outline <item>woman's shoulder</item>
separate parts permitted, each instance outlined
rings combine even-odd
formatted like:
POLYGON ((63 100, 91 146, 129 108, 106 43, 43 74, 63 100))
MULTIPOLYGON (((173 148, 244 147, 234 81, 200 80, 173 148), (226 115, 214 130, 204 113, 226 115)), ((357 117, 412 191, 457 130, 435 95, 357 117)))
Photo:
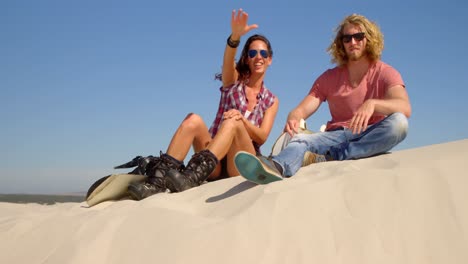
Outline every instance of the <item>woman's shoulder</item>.
POLYGON ((239 89, 242 85, 242 83, 238 81, 235 82, 231 84, 226 85, 222 85, 220 88, 221 93, 222 92, 228 92, 230 91, 239 89))
POLYGON ((261 100, 265 102, 269 108, 274 102, 278 100, 277 96, 270 90, 264 85, 262 86, 261 95, 261 100))

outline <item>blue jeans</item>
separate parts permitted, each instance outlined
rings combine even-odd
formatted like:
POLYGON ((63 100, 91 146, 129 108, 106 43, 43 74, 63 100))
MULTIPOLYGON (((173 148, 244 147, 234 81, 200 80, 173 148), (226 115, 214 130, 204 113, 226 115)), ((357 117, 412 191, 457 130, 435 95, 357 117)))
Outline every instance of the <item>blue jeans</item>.
POLYGON ((401 113, 394 113, 379 122, 368 127, 365 131, 358 134, 353 134, 352 131, 346 128, 342 129, 311 134, 296 134, 288 145, 278 155, 273 157, 273 160, 283 167, 283 176, 289 177, 294 175, 301 167, 303 158, 306 151, 310 151, 319 154, 328 155, 335 160, 341 160, 358 159, 384 153, 388 151, 406 138, 408 127, 408 121, 405 115, 401 113))

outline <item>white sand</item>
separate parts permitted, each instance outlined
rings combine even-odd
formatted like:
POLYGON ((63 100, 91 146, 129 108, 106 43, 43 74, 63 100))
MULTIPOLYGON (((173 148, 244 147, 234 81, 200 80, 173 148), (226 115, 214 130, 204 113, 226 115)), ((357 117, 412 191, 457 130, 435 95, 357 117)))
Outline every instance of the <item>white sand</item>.
POLYGON ((86 204, 67 203, 54 205, 20 204, 0 203, 0 263, 58 263, 192 263, 214 264, 223 263, 357 263, 423 263, 468 264, 468 139, 455 142, 396 152, 362 160, 322 163, 302 168, 294 178, 264 186, 257 186, 237 177, 204 185, 179 194, 159 194, 140 202, 130 201, 106 202, 91 208, 85 208, 86 204))

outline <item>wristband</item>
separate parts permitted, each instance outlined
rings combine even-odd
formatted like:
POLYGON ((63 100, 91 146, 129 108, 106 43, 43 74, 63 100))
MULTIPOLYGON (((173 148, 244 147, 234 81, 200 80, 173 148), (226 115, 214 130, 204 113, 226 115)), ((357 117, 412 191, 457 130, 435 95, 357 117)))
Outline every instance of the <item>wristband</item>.
POLYGON ((231 35, 230 35, 227 40, 227 45, 232 48, 237 48, 239 46, 240 42, 240 40, 237 40, 235 41, 231 39, 231 35))

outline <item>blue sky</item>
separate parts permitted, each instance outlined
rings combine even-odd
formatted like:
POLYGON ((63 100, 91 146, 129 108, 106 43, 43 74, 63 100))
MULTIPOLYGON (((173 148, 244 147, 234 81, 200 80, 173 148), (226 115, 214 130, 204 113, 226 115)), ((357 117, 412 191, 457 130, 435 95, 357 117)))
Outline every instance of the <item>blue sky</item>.
MULTIPOLYGON (((333 30, 346 15, 358 13, 366 16, 380 25, 385 37, 385 47, 382 59, 399 70, 406 84, 413 108, 408 138, 395 149, 407 149, 468 138, 468 109, 464 106, 468 96, 467 37, 466 18, 468 7, 467 1, 297 1, 222 1, 218 0, 198 1, 0 1, 0 122, 0 193, 61 193, 85 191, 94 180, 116 171, 111 168, 138 155, 158 155, 160 150, 165 151, 173 133, 188 112, 199 113, 210 126, 217 109, 220 83, 213 76, 220 71, 226 38, 230 33, 230 14, 233 9, 243 8, 250 14, 250 22, 260 26, 253 33, 265 34, 272 43, 274 54, 273 63, 268 71, 265 83, 280 99, 280 107, 274 127, 269 139, 262 149, 267 154, 284 125, 288 112, 299 103, 319 75, 325 70, 333 67, 326 49, 333 37, 333 30)), ((315 130, 331 118, 325 104, 308 122, 309 129, 315 130)))

